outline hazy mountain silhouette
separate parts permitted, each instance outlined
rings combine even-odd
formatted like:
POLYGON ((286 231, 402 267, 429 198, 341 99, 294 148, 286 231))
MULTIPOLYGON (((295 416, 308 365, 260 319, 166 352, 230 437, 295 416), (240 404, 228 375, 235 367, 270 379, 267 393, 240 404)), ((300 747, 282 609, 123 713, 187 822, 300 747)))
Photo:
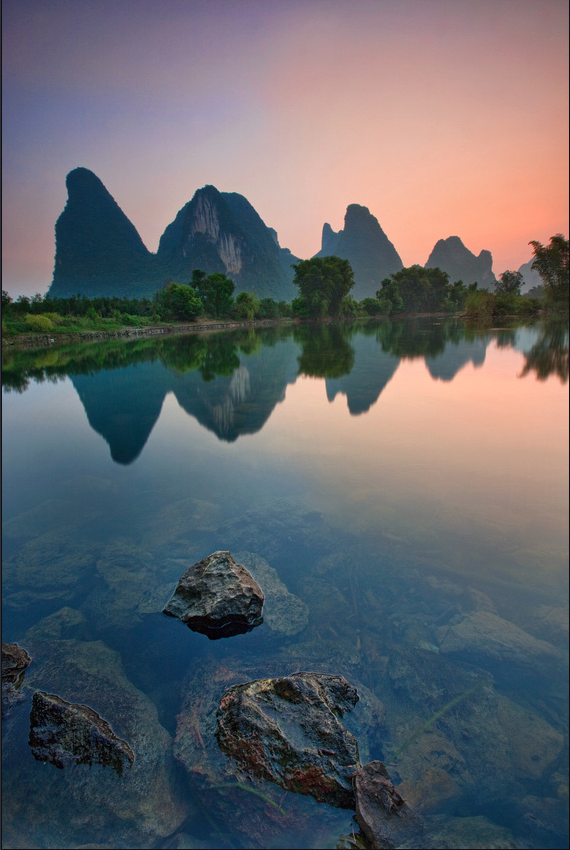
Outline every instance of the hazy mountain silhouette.
POLYGON ((450 276, 450 284, 460 280, 466 285, 477 282, 479 289, 488 289, 493 290, 496 279, 492 271, 492 254, 488 251, 483 249, 477 257, 467 249, 459 237, 453 236, 446 239, 440 239, 434 247, 426 263, 424 268, 439 268, 450 276))
POLYGON ((521 287, 521 295, 536 287, 544 285, 544 282, 536 270, 532 269, 532 265, 534 261, 534 258, 520 266, 518 270, 523 277, 523 284, 521 287))
POLYGON ((69 297, 79 293, 89 296, 97 295, 139 297, 158 288, 158 280, 153 255, 147 250, 134 226, 120 208, 98 177, 86 168, 78 168, 67 174, 68 201, 55 226, 56 249, 53 280, 48 294, 55 297, 69 297))
MULTIPOLYGON (((237 291, 246 290, 254 292, 260 297, 271 297, 277 300, 291 300, 296 294, 292 284, 293 270, 283 262, 283 251, 280 247, 274 230, 267 227, 247 199, 236 193, 222 193, 212 186, 206 186, 195 193, 192 200, 183 207, 161 237, 156 258, 163 269, 180 282, 189 282, 193 269, 200 269, 208 273, 223 272, 234 281, 237 291)), ((284 251, 289 265, 297 260, 289 252, 284 251)))
POLYGON ((361 300, 365 297, 374 297, 383 279, 403 268, 403 264, 395 248, 382 229, 375 216, 371 214, 368 208, 357 204, 352 204, 347 207, 344 223, 344 229, 335 233, 327 222, 323 227, 321 250, 314 256, 321 257, 334 255, 348 260, 353 268, 355 285, 350 294, 357 300, 361 300))

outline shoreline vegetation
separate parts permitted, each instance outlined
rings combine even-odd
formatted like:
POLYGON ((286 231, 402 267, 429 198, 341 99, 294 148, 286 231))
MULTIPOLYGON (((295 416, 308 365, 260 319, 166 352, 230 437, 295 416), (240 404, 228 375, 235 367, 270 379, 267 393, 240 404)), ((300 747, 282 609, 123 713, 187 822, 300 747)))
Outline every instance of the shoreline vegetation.
POLYGON ((569 242, 560 233, 551 238, 548 246, 533 241, 534 265, 544 284, 523 296, 520 289, 524 282, 520 272, 506 271, 496 280, 494 293, 478 287, 477 281, 466 286, 461 280, 451 283, 447 273, 438 268, 427 268, 417 265, 402 269, 383 280, 375 295, 357 302, 350 293, 355 284, 353 270, 348 260, 336 256, 316 257, 291 265, 295 273, 293 282, 300 294, 289 303, 268 298, 260 299, 252 292, 243 291, 234 296, 235 284, 225 274, 218 272, 209 275, 198 269, 194 270, 188 285, 169 280, 152 298, 87 297, 79 293, 70 297, 20 296, 14 301, 6 290, 2 290, 2 347, 51 346, 57 342, 86 341, 143 335, 182 333, 288 322, 405 318, 438 315, 465 319, 488 325, 505 319, 530 320, 543 316, 568 317, 569 287, 569 242))
MULTIPOLYGON (((195 334, 205 334, 227 330, 238 330, 242 328, 263 328, 278 325, 295 325, 312 324, 316 320, 304 319, 283 318, 270 320, 206 320, 194 323, 176 323, 136 327, 132 326, 112 329, 105 328, 67 332, 53 332, 49 334, 33 331, 28 333, 2 337, 2 350, 49 348, 74 344, 92 344, 113 340, 131 340, 142 337, 161 336, 173 336, 195 334)), ((463 313, 449 313, 436 312, 416 314, 400 314, 391 319, 452 319, 464 321, 471 319, 463 313)), ((389 317, 358 316, 340 319, 326 318, 318 321, 319 325, 360 322, 373 323, 389 320, 389 317)), ((534 323, 542 315, 524 316, 514 314, 500 317, 500 324, 513 322, 517 324, 534 323)), ((470 321, 478 327, 495 327, 496 321, 470 321)))

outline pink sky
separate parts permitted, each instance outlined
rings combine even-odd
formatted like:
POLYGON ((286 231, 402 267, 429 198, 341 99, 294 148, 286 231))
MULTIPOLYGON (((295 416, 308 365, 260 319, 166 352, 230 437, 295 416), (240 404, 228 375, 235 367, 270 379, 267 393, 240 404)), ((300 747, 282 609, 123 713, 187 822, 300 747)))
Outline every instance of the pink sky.
POLYGON ((367 205, 399 252, 404 265, 424 264, 437 240, 456 234, 474 254, 490 249, 495 273, 517 268, 532 257, 528 241, 568 232, 568 3, 559 0, 207 0, 3 0, 3 287, 13 295, 47 291, 53 270, 55 222, 66 202, 65 174, 80 165, 95 172, 136 227, 149 250, 156 251, 161 233, 196 190, 206 184, 245 195, 268 225, 277 229, 281 245, 304 259, 319 251, 323 222, 340 230, 348 203, 367 205))

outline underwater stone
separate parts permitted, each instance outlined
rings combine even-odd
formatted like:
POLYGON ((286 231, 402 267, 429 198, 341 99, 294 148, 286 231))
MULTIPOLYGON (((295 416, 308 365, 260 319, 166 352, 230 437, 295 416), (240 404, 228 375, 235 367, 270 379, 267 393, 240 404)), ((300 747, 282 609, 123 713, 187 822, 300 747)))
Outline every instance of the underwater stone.
POLYGON ((261 616, 264 600, 264 596, 258 584, 243 566, 235 562, 229 551, 216 551, 187 569, 180 578, 175 592, 163 610, 164 614, 180 619, 193 630, 202 632, 211 638, 226 636, 249 630, 262 622, 261 616))
POLYGON ((302 631, 307 625, 309 617, 309 610, 303 601, 289 591, 280 579, 276 571, 262 558, 254 553, 248 552, 241 552, 236 554, 237 559, 250 573, 262 588, 265 598, 265 607, 264 622, 273 631, 287 635, 293 635, 302 631))
POLYGON ((129 745, 114 734, 109 724, 88 706, 68 703, 56 695, 38 691, 34 694, 30 720, 30 732, 29 743, 35 758, 39 761, 48 761, 60 769, 73 764, 99 764, 112 767, 120 776, 125 766, 130 766, 134 761, 134 754, 129 745))
POLYGON ((25 671, 31 662, 31 659, 27 652, 16 643, 2 643, 2 717, 5 717, 11 709, 14 703, 20 699, 19 691, 24 677, 25 671))
POLYGON ((449 625, 438 628, 439 647, 440 652, 448 654, 464 654, 467 658, 472 657, 481 663, 498 662, 503 663, 507 662, 524 668, 540 662, 546 662, 560 658, 560 653, 552 644, 536 638, 524 631, 514 624, 488 611, 476 611, 466 616, 458 616, 452 619, 449 625))
POLYGON ((302 672, 274 679, 262 679, 228 688, 221 700, 217 715, 217 736, 220 747, 245 772, 273 782, 290 791, 312 796, 317 800, 341 808, 354 808, 354 795, 352 779, 359 763, 357 740, 337 719, 354 708, 359 697, 356 690, 341 676, 302 672))
POLYGON ((389 778, 385 765, 379 761, 373 761, 357 769, 354 779, 357 822, 372 848, 394 848, 404 846, 423 847, 417 840, 423 829, 422 821, 415 815, 395 789, 389 778), (416 839, 415 843, 409 843, 412 838, 416 839))

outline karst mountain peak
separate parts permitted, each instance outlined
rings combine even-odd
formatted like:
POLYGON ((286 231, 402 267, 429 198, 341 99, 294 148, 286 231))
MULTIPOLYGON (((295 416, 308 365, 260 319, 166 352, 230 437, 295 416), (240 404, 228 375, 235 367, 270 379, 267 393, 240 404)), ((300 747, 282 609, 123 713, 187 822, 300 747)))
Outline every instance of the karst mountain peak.
MULTIPOLYGON (((300 259, 280 246, 275 228, 267 226, 247 198, 238 193, 221 191, 210 183, 198 189, 162 233, 156 253, 148 251, 135 227, 96 174, 86 167, 75 167, 66 176, 68 199, 55 227, 56 247, 53 280, 48 293, 53 297, 69 297, 79 293, 88 297, 111 296, 136 298, 151 297, 170 280, 188 284, 195 268, 209 274, 221 271, 234 281, 236 292, 249 291, 261 298, 290 301, 298 294, 293 282, 294 266, 300 259)), ((368 207, 352 202, 346 209, 343 229, 336 233, 328 223, 323 225, 321 248, 314 256, 337 256, 349 261, 354 271, 355 285, 351 294, 358 300, 374 296, 385 278, 404 267, 396 249, 368 207)), ((494 282, 491 252, 482 250, 478 257, 471 253, 457 236, 438 240, 425 267, 438 266, 449 274, 451 282, 460 279, 467 284, 477 279, 480 287, 490 287, 494 282)))

